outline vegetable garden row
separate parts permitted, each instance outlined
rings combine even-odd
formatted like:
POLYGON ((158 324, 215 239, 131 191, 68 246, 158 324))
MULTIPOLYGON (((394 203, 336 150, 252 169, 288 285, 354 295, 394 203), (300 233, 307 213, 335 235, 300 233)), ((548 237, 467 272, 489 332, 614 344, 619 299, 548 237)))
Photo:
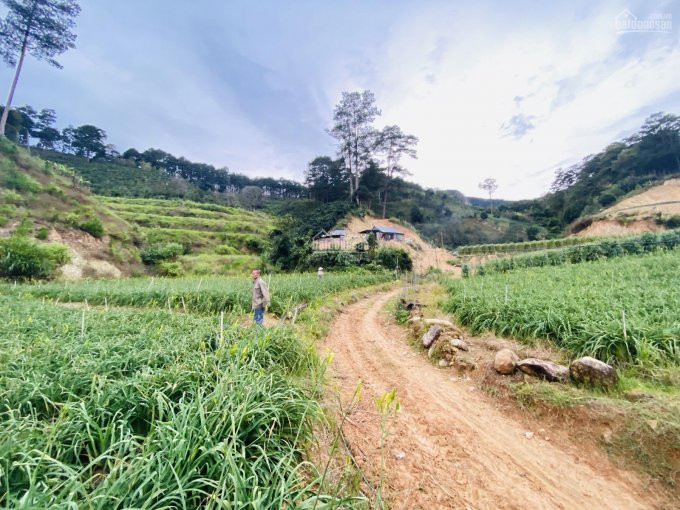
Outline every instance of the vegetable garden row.
MULTIPOLYGON (((5 285, 5 291, 66 302, 86 302, 90 304, 161 308, 207 314, 225 311, 246 311, 250 309, 250 280, 246 277, 214 277, 196 278, 155 278, 45 283, 38 285, 5 285)), ((312 301, 346 289, 377 284, 393 279, 395 274, 386 272, 353 272, 355 273, 328 274, 320 281, 315 274, 297 274, 275 275, 270 279, 271 311, 278 315, 284 313, 294 304, 312 301)))
MULTIPOLYGON (((500 273, 522 268, 550 266, 555 266, 570 263, 578 263, 630 255, 637 255, 662 250, 670 250, 680 247, 680 231, 676 230, 657 234, 648 233, 632 238, 625 238, 603 242, 598 244, 571 247, 532 255, 526 255, 497 259, 476 267, 476 274, 481 275, 489 273, 500 273)), ((469 266, 464 269, 464 276, 469 276, 471 272, 469 266)))
POLYGON ((680 250, 674 249, 640 255, 551 267, 520 268, 510 272, 502 272, 471 278, 449 281, 450 298, 446 306, 461 323, 471 328, 473 333, 489 331, 522 339, 548 338, 575 355, 591 355, 604 360, 621 360, 637 362, 680 363, 680 250))

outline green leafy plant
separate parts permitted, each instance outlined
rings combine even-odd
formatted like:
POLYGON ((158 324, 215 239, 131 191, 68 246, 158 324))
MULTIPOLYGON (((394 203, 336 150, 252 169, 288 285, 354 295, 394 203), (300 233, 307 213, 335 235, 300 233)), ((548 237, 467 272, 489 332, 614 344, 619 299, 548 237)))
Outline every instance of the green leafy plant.
POLYGON ((0 276, 7 278, 28 279, 32 278, 43 279, 52 277, 57 269, 69 261, 68 251, 65 246, 56 243, 43 245, 23 236, 14 235, 8 238, 0 240, 0 276))

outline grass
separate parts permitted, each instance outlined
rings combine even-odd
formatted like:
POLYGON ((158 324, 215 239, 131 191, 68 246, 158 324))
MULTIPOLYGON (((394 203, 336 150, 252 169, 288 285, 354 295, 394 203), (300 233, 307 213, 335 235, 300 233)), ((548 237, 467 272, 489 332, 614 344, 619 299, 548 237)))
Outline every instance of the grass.
MULTIPOLYGON (((250 309, 250 280, 245 277, 215 277, 205 278, 190 277, 173 279, 168 278, 113 280, 48 283, 40 285, 4 285, 4 291, 16 295, 28 295, 34 297, 44 297, 63 302, 78 302, 101 305, 115 305, 132 307, 165 308, 207 314, 212 314, 224 311, 244 311, 250 309)), ((275 275, 270 280, 271 305, 269 310, 278 315, 286 312, 293 305, 299 303, 309 303, 316 299, 323 298, 343 290, 372 285, 393 280, 393 274, 384 272, 375 273, 357 272, 328 274, 320 281, 313 273, 303 274, 275 275)))
POLYGON ((450 297, 446 307, 460 323, 469 327, 473 333, 488 331, 520 339, 547 338, 576 355, 590 355, 605 360, 616 360, 655 365, 667 363, 676 364, 680 361, 680 323, 678 319, 680 275, 677 266, 680 250, 576 264, 516 270, 511 272, 448 282, 450 297))
POLYGON ((273 508, 310 506, 314 499, 314 468, 302 462, 302 447, 313 440, 311 423, 321 416, 311 388, 300 377, 316 371, 319 365, 313 353, 287 329, 244 328, 228 324, 220 335, 217 320, 161 311, 75 310, 9 296, 0 296, 5 319, 0 326, 0 450, 2 454, 0 462, 0 504, 16 507, 159 508, 177 507, 194 508, 273 508), (302 470, 312 475, 312 482, 303 483, 302 470))
POLYGON ((327 275, 321 283, 314 275, 273 277, 271 287, 279 307, 307 299, 309 304, 294 327, 255 328, 242 326, 240 303, 226 315, 221 330, 218 310, 228 306, 216 300, 220 291, 239 300, 250 293, 247 279, 156 279, 86 282, 70 285, 0 286, 0 306, 3 311, 0 336, 0 506, 30 508, 65 507, 90 508, 323 508, 354 507, 359 503, 347 479, 329 481, 306 459, 308 448, 316 442, 315 429, 327 421, 318 403, 325 364, 320 362, 309 339, 322 335, 343 303, 367 292, 353 287, 391 280, 387 274, 327 275), (104 298, 105 307, 67 307, 37 297, 53 295, 62 302, 76 294, 65 294, 67 287, 93 304, 104 298), (152 297, 159 292, 188 299, 189 313, 173 313, 152 297), (205 291, 205 301, 191 301, 191 295, 205 291), (115 303, 146 307, 141 309, 109 307, 115 303))

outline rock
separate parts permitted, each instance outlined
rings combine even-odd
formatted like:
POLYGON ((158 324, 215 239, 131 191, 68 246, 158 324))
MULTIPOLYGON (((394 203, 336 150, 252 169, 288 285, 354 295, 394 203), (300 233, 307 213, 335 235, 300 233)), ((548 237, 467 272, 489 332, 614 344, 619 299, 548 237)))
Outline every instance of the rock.
POLYGON ((407 322, 412 323, 422 321, 422 317, 417 315, 410 317, 407 321, 407 322))
POLYGON ((449 367, 450 364, 449 361, 443 359, 438 361, 438 366, 443 368, 448 367, 449 367))
POLYGON ((566 382, 569 376, 569 368, 546 360, 542 360, 535 358, 528 358, 518 362, 516 366, 523 372, 532 376, 541 378, 551 382, 566 382))
POLYGON ((594 358, 590 357, 583 357, 573 361, 570 366, 570 374, 572 381, 578 384, 584 384, 590 386, 612 387, 616 385, 618 381, 618 376, 616 370, 610 365, 594 358))
POLYGON ((477 369, 477 361, 472 356, 460 354, 456 355, 452 361, 452 364, 460 371, 471 371, 477 369))
POLYGON ((435 353, 435 345, 433 344, 428 350, 428 358, 432 358, 435 353))
POLYGON ((525 438, 528 439, 532 439, 534 437, 534 433, 529 431, 528 431, 524 433, 525 438))
POLYGON ((441 319, 423 319, 424 322, 429 325, 433 325, 440 326, 448 328, 455 328, 454 324, 451 322, 447 320, 441 319))
POLYGON ((650 427, 653 431, 656 431, 658 424, 658 420, 654 419, 649 419, 651 420, 647 420, 647 422, 650 427))
POLYGON ((503 348, 496 353, 494 360, 494 368, 499 374, 508 375, 514 373, 519 358, 515 352, 507 348, 503 348))
POLYGON ((455 348, 463 351, 467 351, 469 350, 468 346, 466 342, 459 338, 450 338, 449 341, 450 345, 455 348))
POLYGON ((437 326, 431 326, 428 331, 424 334, 422 338, 422 342, 424 347, 429 348, 434 342, 442 333, 442 329, 437 326))
POLYGON ((611 430, 607 429, 602 433, 602 438, 604 441, 604 442, 609 444, 612 442, 612 438, 613 434, 611 430))

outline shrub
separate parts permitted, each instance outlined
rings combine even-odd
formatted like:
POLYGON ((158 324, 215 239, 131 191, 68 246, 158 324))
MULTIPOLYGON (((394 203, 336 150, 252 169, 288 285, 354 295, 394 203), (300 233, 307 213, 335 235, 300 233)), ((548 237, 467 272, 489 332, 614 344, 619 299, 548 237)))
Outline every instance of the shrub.
POLYGON ((264 251, 266 243, 260 238, 253 236, 249 236, 244 239, 243 245, 250 253, 260 254, 264 251))
POLYGON ((398 269, 402 271, 411 271, 413 267, 412 259, 407 252, 400 248, 381 248, 376 253, 376 262, 387 269, 398 269))
POLYGON ((606 207, 616 202, 617 198, 616 196, 610 193, 605 193, 600 196, 598 200, 601 206, 606 207))
POLYGON ((175 259, 184 253, 184 247, 178 243, 167 243, 165 244, 159 244, 151 245, 142 250, 141 255, 142 260, 145 264, 150 265, 157 264, 162 261, 171 260, 175 259))
POLYGON ((22 200, 22 196, 16 192, 8 189, 8 190, 3 191, 2 196, 3 201, 9 204, 13 204, 20 203, 22 200))
POLYGON ((179 261, 162 261, 157 264, 157 270, 160 275, 170 277, 177 277, 182 276, 186 273, 182 265, 179 261))
POLYGON ((98 239, 103 237, 104 233, 104 226, 99 218, 93 218, 81 224, 78 227, 82 230, 88 233, 94 237, 98 239))
POLYGON ((39 193, 42 189, 40 183, 28 175, 18 171, 14 170, 8 173, 3 180, 6 187, 11 188, 19 192, 39 193))
POLYGON ((42 245, 26 237, 14 235, 6 239, 0 240, 0 276, 19 279, 34 278, 49 278, 53 276, 57 268, 68 262, 69 258, 67 248, 59 244, 42 245))
POLYGON ((40 240, 46 240, 49 234, 49 230, 47 227, 43 226, 37 230, 36 234, 36 238, 40 240))
POLYGON ((234 255, 238 254, 238 250, 235 248, 231 246, 227 245, 219 245, 215 247, 215 253, 219 255, 234 255))

